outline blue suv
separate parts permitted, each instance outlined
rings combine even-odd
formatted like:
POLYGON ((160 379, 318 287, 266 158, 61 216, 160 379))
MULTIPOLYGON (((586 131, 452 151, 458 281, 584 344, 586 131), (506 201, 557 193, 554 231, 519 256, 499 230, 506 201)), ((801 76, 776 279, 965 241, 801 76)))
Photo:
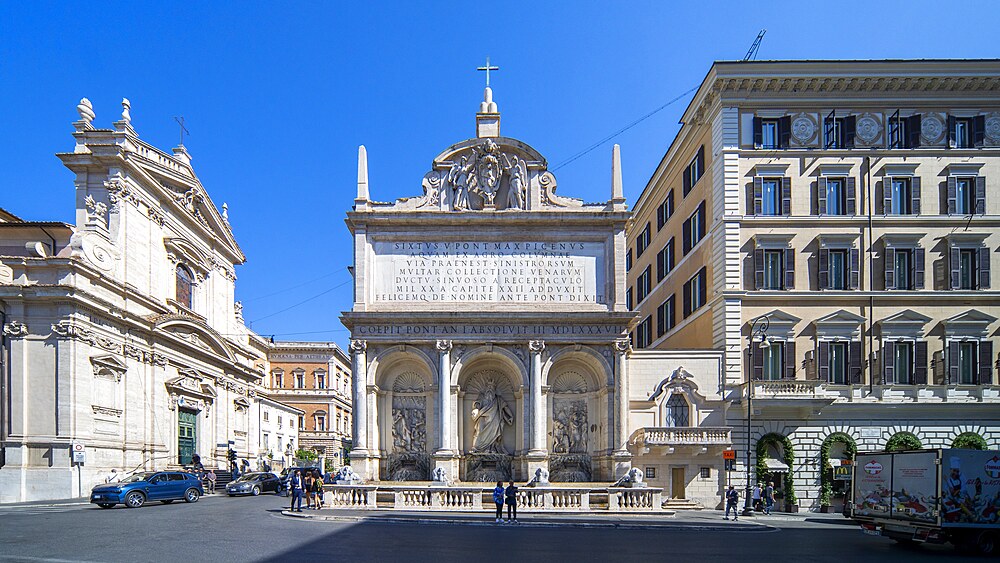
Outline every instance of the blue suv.
POLYGON ((95 486, 92 490, 90 502, 96 504, 102 508, 110 508, 118 504, 123 504, 128 508, 139 508, 147 501, 159 501, 166 504, 182 499, 189 503, 197 502, 204 493, 203 485, 196 476, 190 473, 165 471, 138 473, 120 483, 95 486))

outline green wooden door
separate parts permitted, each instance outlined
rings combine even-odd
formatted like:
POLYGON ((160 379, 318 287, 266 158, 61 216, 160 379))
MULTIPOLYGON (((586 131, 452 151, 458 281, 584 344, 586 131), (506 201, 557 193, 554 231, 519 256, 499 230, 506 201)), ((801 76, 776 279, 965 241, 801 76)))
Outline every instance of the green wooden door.
POLYGON ((183 410, 178 410, 178 440, 179 464, 190 464, 192 461, 192 457, 195 452, 195 448, 197 433, 197 413, 183 410))

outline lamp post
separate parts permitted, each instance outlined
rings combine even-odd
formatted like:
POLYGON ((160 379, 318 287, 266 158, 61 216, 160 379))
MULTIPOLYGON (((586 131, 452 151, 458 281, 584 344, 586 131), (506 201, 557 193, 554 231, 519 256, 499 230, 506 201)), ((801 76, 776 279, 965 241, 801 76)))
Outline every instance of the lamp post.
POLYGON ((754 511, 751 498, 752 494, 751 467, 751 446, 752 418, 753 374, 754 364, 753 359, 755 338, 759 339, 761 349, 765 350, 770 347, 767 337, 767 330, 769 326, 769 319, 767 315, 762 315, 751 320, 748 341, 748 355, 747 400, 747 425, 746 448, 746 478, 745 505, 742 514, 746 516, 754 516, 754 511))

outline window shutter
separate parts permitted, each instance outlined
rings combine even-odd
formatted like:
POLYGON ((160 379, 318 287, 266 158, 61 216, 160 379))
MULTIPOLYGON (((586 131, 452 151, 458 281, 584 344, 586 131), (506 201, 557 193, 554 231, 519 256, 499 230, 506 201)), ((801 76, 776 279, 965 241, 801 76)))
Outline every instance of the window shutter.
POLYGON ((855 144, 856 122, 856 116, 852 115, 844 118, 843 124, 844 130, 844 148, 853 148, 855 144))
POLYGON ((683 174, 683 195, 686 196, 689 192, 691 188, 692 183, 691 172, 690 167, 685 167, 683 174))
POLYGON ((980 147, 984 145, 985 137, 985 115, 980 115, 973 118, 973 147, 980 147))
POLYGON ((835 110, 833 110, 823 119, 823 127, 824 131, 823 142, 823 146, 828 149, 832 147, 836 140, 833 133, 834 131, 835 110))
POLYGON ((886 290, 890 290, 895 288, 895 273, 894 269, 895 265, 895 249, 887 246, 885 249, 884 255, 885 287, 886 290))
POLYGON ((782 177, 780 182, 781 188, 781 214, 786 216, 791 215, 791 191, 790 178, 786 177, 782 177))
POLYGON ((692 184, 696 183, 705 173, 705 148, 703 144, 699 149, 697 153, 697 168, 698 178, 692 178, 692 184))
POLYGON ((956 130, 956 119, 953 115, 948 115, 947 119, 948 137, 948 144, 949 148, 956 148, 955 128, 956 130))
POLYGON ((706 232, 707 225, 706 216, 706 202, 703 200, 699 205, 697 213, 699 218, 698 227, 698 241, 704 239, 706 232))
POLYGON ((911 214, 918 215, 921 213, 921 180, 919 176, 915 176, 910 179, 911 205, 911 214))
POLYGON ((790 134, 791 125, 790 124, 790 116, 786 116, 779 119, 778 123, 779 133, 779 148, 789 148, 790 134))
POLYGON ((671 237, 667 244, 668 251, 667 262, 667 271, 668 273, 673 269, 674 265, 674 237, 671 237))
POLYGON ((862 384, 862 346, 860 341, 851 341, 848 346, 849 350, 849 372, 848 376, 851 384, 862 384))
POLYGON ((914 357, 914 362, 913 379, 912 384, 919 385, 926 385, 928 382, 928 349, 926 341, 916 341, 914 347, 915 352, 914 357))
POLYGON ((961 284, 960 269, 960 248, 956 246, 950 246, 950 273, 951 289, 959 289, 961 284))
POLYGON ((818 350, 817 357, 819 379, 822 381, 829 382, 829 342, 825 341, 820 341, 818 344, 818 350))
POLYGON ((890 215, 892 212, 892 177, 886 176, 883 181, 881 189, 882 195, 881 199, 882 209, 882 215, 890 215))
POLYGON ((856 210, 857 193, 856 186, 856 179, 852 177, 846 178, 847 194, 846 211, 848 215, 856 215, 856 210))
POLYGON ((761 248, 755 248, 754 253, 754 277, 755 289, 762 289, 764 282, 764 250, 761 248))
POLYGON ((888 149, 901 148, 903 145, 904 140, 899 138, 899 132, 900 122, 899 111, 898 109, 887 119, 886 126, 886 145, 888 149))
POLYGON ((699 281, 699 285, 701 292, 698 298, 697 306, 700 307, 707 302, 707 268, 703 267, 698 274, 699 281))
POLYGON ((682 234, 683 240, 683 248, 685 256, 691 249, 692 244, 691 237, 691 218, 685 220, 683 224, 683 230, 682 234))
POLYGON ((991 341, 987 340, 983 340, 979 342, 979 366, 978 380, 977 384, 982 385, 991 385, 993 382, 993 346, 991 341))
POLYGON ((982 247, 978 249, 978 285, 977 289, 990 289, 990 248, 986 247, 982 247))
POLYGON ((953 176, 948 176, 947 181, 947 214, 952 215, 956 213, 957 208, 956 204, 957 194, 957 179, 953 176))
POLYGON ((788 248, 783 251, 784 263, 784 289, 789 290, 794 289, 794 283, 795 273, 794 269, 795 255, 794 257, 795 252, 794 248, 788 248))
POLYGON ((895 383, 895 372, 894 359, 895 343, 891 341, 884 341, 882 348, 882 384, 886 385, 895 383))
POLYGON ((797 363, 796 358, 795 341, 787 341, 783 343, 784 361, 784 379, 789 380, 794 380, 795 378, 796 367, 797 363))
POLYGON ((690 315, 692 310, 691 303, 691 282, 689 281, 684 284, 683 291, 683 315, 685 319, 690 315))
POLYGON ((823 177, 819 177, 817 181, 817 200, 818 204, 817 209, 819 215, 825 215, 827 207, 826 203, 827 187, 827 178, 823 177))
POLYGON ((829 289, 830 285, 829 272, 829 259, 830 253, 829 249, 823 248, 819 249, 818 264, 818 273, 819 289, 829 289))
POLYGON ((849 289, 858 289, 860 285, 860 253, 859 249, 853 248, 849 250, 850 268, 849 289))
POLYGON ((763 378, 764 354, 759 342, 754 341, 750 343, 753 348, 753 357, 751 377, 755 380, 762 380, 763 378))
POLYGON ((753 142, 754 148, 761 148, 762 144, 762 118, 754 116, 753 121, 753 142))
POLYGON ((753 215, 760 215, 762 212, 762 194, 763 178, 754 176, 752 190, 752 198, 753 196, 752 209, 753 215))
POLYGON ((950 384, 959 382, 959 341, 950 341, 948 344, 948 379, 947 384, 950 384))
POLYGON ((914 289, 924 289, 925 285, 925 248, 913 248, 914 264, 914 289))
POLYGON ((982 215, 986 213, 986 184, 984 176, 979 176, 975 178, 975 198, 976 204, 974 213, 982 215))
POLYGON ((907 148, 916 148, 920 146, 921 124, 921 116, 918 114, 907 118, 906 132, 908 137, 907 142, 907 148))

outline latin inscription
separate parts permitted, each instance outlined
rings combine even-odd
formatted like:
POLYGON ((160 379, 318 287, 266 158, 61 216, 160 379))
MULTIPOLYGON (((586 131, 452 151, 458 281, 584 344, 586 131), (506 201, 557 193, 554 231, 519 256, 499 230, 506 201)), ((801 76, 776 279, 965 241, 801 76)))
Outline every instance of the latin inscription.
POLYGON ((522 303, 605 303, 605 296, 597 290, 602 285, 603 244, 591 242, 378 242, 374 243, 376 271, 375 302, 410 302, 445 303, 468 302, 522 303))
POLYGON ((415 325, 386 324, 382 325, 360 325, 354 329, 353 334, 358 337, 393 336, 469 336, 487 335, 492 336, 559 336, 564 335, 587 336, 614 336, 623 334, 626 327, 610 325, 536 325, 532 326, 520 325, 415 325))

